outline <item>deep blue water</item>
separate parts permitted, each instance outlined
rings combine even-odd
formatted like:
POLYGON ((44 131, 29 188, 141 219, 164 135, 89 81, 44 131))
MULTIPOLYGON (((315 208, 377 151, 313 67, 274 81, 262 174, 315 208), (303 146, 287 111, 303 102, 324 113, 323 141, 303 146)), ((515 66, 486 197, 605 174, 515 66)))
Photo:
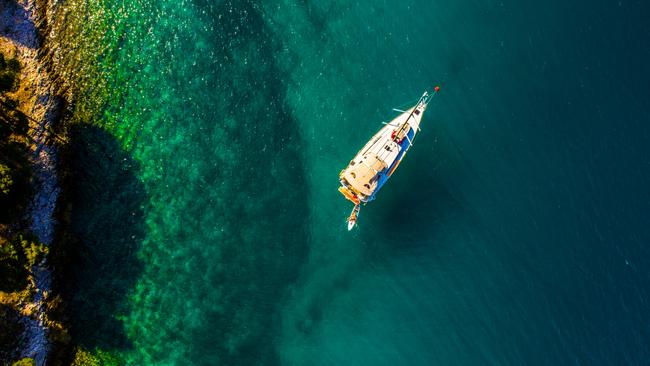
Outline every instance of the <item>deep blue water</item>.
POLYGON ((75 133, 79 193, 73 205, 73 226, 87 250, 73 274, 79 292, 72 302, 79 318, 72 336, 88 349, 113 352, 131 364, 434 365, 642 365, 650 363, 650 98, 650 6, 641 1, 393 1, 141 2, 127 5, 109 0, 88 11, 80 0, 70 5, 76 15, 93 11, 79 40, 83 55, 95 61, 81 71, 89 77, 78 87, 85 91, 73 115, 85 123, 75 133), (351 207, 336 191, 338 173, 377 129, 394 115, 391 108, 418 97, 425 88, 440 84, 443 90, 426 112, 415 145, 376 200, 362 209, 358 228, 348 234, 344 220, 351 207))

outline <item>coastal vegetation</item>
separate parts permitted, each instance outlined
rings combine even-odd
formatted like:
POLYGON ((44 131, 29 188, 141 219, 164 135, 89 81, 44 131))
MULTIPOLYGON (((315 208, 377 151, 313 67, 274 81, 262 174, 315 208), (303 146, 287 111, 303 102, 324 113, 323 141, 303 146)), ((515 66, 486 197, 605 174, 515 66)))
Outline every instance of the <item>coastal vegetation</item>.
POLYGON ((25 211, 31 196, 31 172, 29 154, 28 120, 26 115, 18 109, 19 102, 10 95, 19 88, 21 65, 16 57, 9 58, 0 52, 0 208, 0 279, 0 354, 0 364, 31 365, 35 363, 29 358, 17 359, 23 336, 24 326, 20 319, 25 316, 30 316, 34 309, 28 305, 32 302, 35 285, 33 267, 41 261, 47 253, 47 248, 28 232, 25 211))
POLYGON ((28 158, 27 134, 28 128, 27 117, 17 109, 18 102, 8 95, 17 89, 20 70, 20 66, 16 58, 7 58, 0 53, 0 157, 0 205, 4 208, 0 213, 0 225, 8 224, 24 211, 30 196, 29 182, 31 178, 30 164, 28 158))

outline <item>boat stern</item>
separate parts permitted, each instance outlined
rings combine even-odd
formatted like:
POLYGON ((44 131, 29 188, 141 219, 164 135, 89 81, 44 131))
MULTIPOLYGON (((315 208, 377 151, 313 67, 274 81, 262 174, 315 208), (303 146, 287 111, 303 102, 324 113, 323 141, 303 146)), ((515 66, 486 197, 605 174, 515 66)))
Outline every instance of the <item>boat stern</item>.
POLYGON ((360 200, 357 195, 352 190, 347 187, 343 185, 344 186, 339 187, 339 192, 348 200, 352 202, 356 205, 360 204, 360 200))

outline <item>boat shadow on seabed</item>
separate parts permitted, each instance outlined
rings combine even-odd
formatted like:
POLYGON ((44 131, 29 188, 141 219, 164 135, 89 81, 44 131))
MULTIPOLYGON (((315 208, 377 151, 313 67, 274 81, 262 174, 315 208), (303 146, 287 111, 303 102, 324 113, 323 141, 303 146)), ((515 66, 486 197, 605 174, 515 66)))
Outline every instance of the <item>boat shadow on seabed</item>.
POLYGON ((369 245, 368 250, 375 254, 384 251, 399 251, 421 245, 423 240, 428 242, 444 230, 444 225, 450 218, 459 216, 463 211, 462 205, 445 186, 436 179, 437 174, 433 171, 428 171, 426 167, 432 167, 437 166, 435 160, 440 159, 439 154, 414 154, 407 163, 410 167, 402 167, 401 175, 396 178, 392 185, 373 204, 372 209, 365 209, 364 226, 372 229, 367 231, 369 245))

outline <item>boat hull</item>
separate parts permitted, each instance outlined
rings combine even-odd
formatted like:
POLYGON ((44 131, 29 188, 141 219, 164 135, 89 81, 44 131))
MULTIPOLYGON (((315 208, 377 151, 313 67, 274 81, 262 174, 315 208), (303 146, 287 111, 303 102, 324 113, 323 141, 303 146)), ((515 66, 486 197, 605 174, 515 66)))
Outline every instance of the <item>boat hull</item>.
POLYGON ((420 129, 420 122, 430 100, 441 89, 436 86, 432 95, 426 91, 413 107, 405 111, 395 110, 402 113, 389 122, 376 133, 355 156, 350 162, 347 167, 340 172, 339 177, 341 185, 338 189, 344 197, 354 203, 354 208, 347 220, 348 232, 357 224, 361 203, 366 203, 375 199, 377 194, 393 174, 413 144, 414 139, 420 129))
POLYGON ((403 112, 380 129, 355 156, 339 176, 342 187, 340 189, 344 196, 353 202, 357 200, 364 203, 374 200, 377 194, 392 175, 412 145, 413 141, 419 130, 420 121, 427 105, 426 100, 421 99, 417 105, 403 112))

